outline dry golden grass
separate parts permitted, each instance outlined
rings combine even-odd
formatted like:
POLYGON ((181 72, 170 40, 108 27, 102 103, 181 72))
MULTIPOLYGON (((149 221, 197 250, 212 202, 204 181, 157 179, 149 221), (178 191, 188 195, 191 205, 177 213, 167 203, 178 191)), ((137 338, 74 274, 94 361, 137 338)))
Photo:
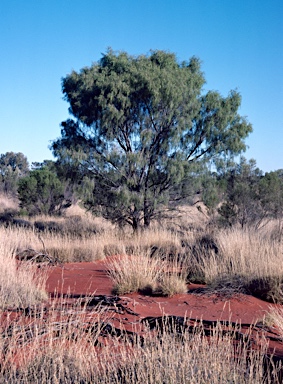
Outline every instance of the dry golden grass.
POLYGON ((234 228, 229 230, 221 230, 215 236, 215 240, 219 248, 218 254, 212 251, 203 254, 199 254, 198 259, 205 277, 205 281, 211 286, 238 289, 270 301, 283 302, 282 281, 283 283, 283 261, 282 244, 270 236, 270 234, 263 230, 262 231, 251 229, 246 230, 234 228))
POLYGON ((282 339, 283 337, 283 307, 281 306, 274 307, 274 306, 270 308, 270 310, 267 315, 266 320, 267 325, 275 326, 281 337, 282 339))
POLYGON ((179 230, 190 228, 192 230, 199 228, 204 228, 207 224, 209 220, 207 209, 203 203, 199 202, 191 206, 189 205, 185 205, 178 207, 177 213, 169 212, 167 219, 163 219, 162 222, 157 223, 158 226, 162 226, 165 228, 173 228, 179 230))
MULTIPOLYGON (((96 234, 83 236, 77 236, 66 232, 58 233, 50 231, 39 232, 35 230, 18 227, 8 228, 0 227, 0 231, 13 245, 15 252, 21 252, 28 249, 32 249, 38 252, 46 252, 52 258, 62 263, 69 262, 88 261, 92 261, 103 258, 111 254, 119 254, 124 249, 121 241, 115 239, 113 235, 112 231, 102 231, 96 234)), ((56 219, 61 221, 64 219, 56 219)))
POLYGON ((118 295, 122 295, 122 294, 140 291, 154 291, 162 272, 162 262, 157 258, 151 258, 147 255, 135 254, 137 255, 125 255, 117 257, 108 262, 108 273, 114 284, 113 292, 118 295))
MULTIPOLYGON (((39 233, 34 230, 21 228, 6 229, 6 236, 10 237, 16 249, 20 251, 30 248, 41 252, 46 251, 51 257, 60 262, 93 261, 108 256, 129 254, 151 255, 170 264, 175 263, 174 268, 183 270, 182 281, 189 275, 189 280, 203 282, 216 287, 228 287, 248 292, 267 300, 282 302, 282 285, 283 267, 282 244, 275 235, 274 228, 257 231, 253 229, 245 230, 236 228, 228 230, 215 230, 211 239, 216 245, 219 252, 215 253, 210 247, 200 246, 200 239, 207 238, 204 231, 195 232, 190 230, 179 232, 158 227, 143 231, 134 235, 129 231, 122 231, 117 229, 100 219, 95 219, 87 215, 79 220, 78 224, 83 228, 93 228, 95 222, 99 230, 92 232, 81 230, 78 235, 70 231, 61 231, 57 232, 47 231, 39 233)), ((63 223, 63 228, 70 224, 64 223, 65 218, 56 218, 57 222, 63 223)), ((41 221, 49 219, 40 217, 41 221)))
POLYGON ((113 292, 119 295, 134 292, 140 292, 152 295, 172 296, 175 294, 187 292, 186 275, 182 273, 182 265, 180 265, 177 259, 172 260, 165 257, 161 259, 159 256, 152 256, 145 250, 149 247, 140 245, 140 248, 136 247, 134 251, 129 255, 124 253, 120 256, 108 260, 108 273, 114 284, 113 292))
POLYGON ((45 284, 47 276, 46 271, 39 270, 35 264, 29 263, 17 263, 15 256, 15 248, 16 242, 8 236, 6 236, 7 232, 0 229, 0 235, 1 239, 0 248, 0 308, 13 307, 26 307, 47 299, 47 295, 45 291, 45 284))
POLYGON ((2 351, 0 369, 0 382, 19 383, 78 383, 88 377, 89 373, 93 373, 92 362, 97 365, 93 368, 98 369, 98 359, 95 345, 98 340, 98 336, 103 325, 100 316, 104 312, 99 306, 90 312, 81 306, 80 302, 74 304, 73 311, 61 301, 57 299, 49 310, 47 319, 43 308, 38 307, 36 314, 36 321, 30 321, 28 325, 26 320, 22 319, 12 322, 6 328, 2 326, 0 345, 2 351), (96 321, 89 322, 89 315, 96 321), (89 328, 92 324, 96 326, 89 328))
POLYGON ((121 230, 114 227, 108 222, 103 219, 81 214, 76 216, 70 215, 66 217, 52 217, 38 216, 33 218, 31 222, 44 224, 47 229, 41 232, 31 229, 16 227, 7 229, 11 237, 15 239, 19 252, 30 248, 41 252, 45 249, 49 255, 60 262, 89 261, 93 261, 108 256, 126 254, 124 253, 132 254, 139 250, 143 253, 151 253, 153 248, 161 259, 169 255, 177 254, 181 249, 181 240, 175 232, 169 231, 162 228, 154 228, 135 235, 129 230, 121 230), (53 229, 48 230, 49 226, 53 229))
MULTIPOLYGON (((211 236, 218 248, 218 254, 209 248, 199 247, 200 236, 205 235, 204 231, 196 232, 184 222, 179 227, 170 223, 160 227, 154 225, 152 229, 134 235, 129 231, 121 231, 101 219, 95 219, 78 211, 69 212, 66 217, 80 216, 83 228, 99 228, 93 235, 78 236, 68 233, 56 233, 48 231, 40 233, 30 229, 18 228, 0 228, 0 284, 1 306, 29 306, 45 298, 44 289, 44 277, 33 264, 23 263, 18 266, 14 256, 17 251, 30 248, 45 252, 63 262, 93 260, 111 255, 118 255, 109 266, 109 273, 115 282, 116 293, 120 294, 140 290, 155 294, 170 295, 185 291, 187 271, 203 274, 205 281, 216 288, 250 289, 251 293, 262 295, 267 299, 280 301, 282 297, 281 287, 283 272, 282 243, 272 228, 260 231, 235 229, 214 231, 211 236)), ((234 359, 234 349, 231 335, 224 336, 217 326, 208 342, 199 328, 193 335, 185 333, 179 337, 166 331, 160 339, 150 333, 145 334, 146 340, 143 346, 130 340, 124 342, 116 341, 116 350, 111 343, 98 349, 94 344, 98 334, 88 334, 81 328, 85 314, 75 311, 67 321, 63 317, 58 320, 58 310, 47 322, 39 317, 40 327, 33 329, 33 339, 25 338, 27 327, 14 324, 12 335, 9 329, 2 327, 0 377, 0 382, 15 383, 124 383, 170 383, 174 384, 233 383, 245 384, 264 383, 279 383, 279 379, 266 375, 263 370, 266 346, 263 342, 259 351, 251 352, 247 343, 241 346, 238 357, 234 359), (21 353, 21 365, 15 356, 21 353)), ((283 334, 282 308, 271 313, 272 321, 283 334)), ((59 223, 65 223, 66 218, 51 218, 59 223)), ((42 217, 34 220, 50 220, 42 217)), ((97 308, 98 317, 101 309, 97 308)))
POLYGON ((183 294, 187 293, 187 286, 186 279, 181 275, 183 274, 175 273, 171 273, 169 274, 167 273, 163 274, 158 284, 158 288, 163 296, 168 296, 170 297, 176 294, 183 294))
MULTIPOLYGON (((0 382, 29 384, 27 383, 87 383, 162 384, 166 383, 177 384, 226 384, 230 383, 245 384, 280 384, 275 372, 271 381, 271 373, 264 372, 264 356, 267 347, 263 339, 259 349, 255 351, 250 350, 248 340, 242 343, 235 349, 233 342, 233 334, 223 334, 220 324, 213 328, 209 339, 205 337, 201 323, 191 334, 184 330, 177 335, 174 331, 164 328, 164 332, 158 336, 148 330, 144 332, 144 341, 141 345, 139 337, 135 340, 130 339, 120 340, 112 338, 112 342, 104 343, 104 346, 97 347, 99 328, 94 333, 86 332, 82 326, 87 319, 87 315, 83 308, 80 313, 74 312, 66 323, 63 315, 59 320, 55 315, 46 322, 39 316, 37 328, 32 325, 28 326, 18 323, 3 330, 1 341, 2 359, 0 369, 0 382), (28 333, 33 336, 27 338, 28 333)), ((101 308, 93 311, 99 321, 101 308)), ((61 313, 65 312, 63 307, 61 313)))
POLYGON ((103 239, 101 237, 87 238, 75 238, 66 234, 66 235, 55 234, 51 233, 47 233, 41 235, 46 249, 49 255, 56 260, 61 263, 76 262, 88 261, 92 261, 100 259, 104 257, 103 243, 103 239))
MULTIPOLYGON (((33 218, 33 222, 54 223, 59 225, 59 230, 46 230, 40 233, 36 230, 21 228, 2 229, 11 240, 14 247, 18 252, 27 249, 33 249, 39 252, 47 252, 50 257, 62 263, 68 262, 91 261, 114 255, 140 255, 139 259, 147 255, 165 262, 168 268, 175 271, 173 276, 155 279, 155 283, 147 281, 146 275, 151 275, 150 270, 145 274, 143 269, 144 282, 142 286, 152 286, 153 292, 165 282, 168 288, 167 295, 174 294, 174 285, 179 285, 177 291, 184 291, 186 281, 207 283, 216 289, 226 289, 243 291, 269 301, 282 302, 283 298, 282 290, 283 270, 282 237, 276 222, 270 223, 262 230, 233 228, 228 230, 213 228, 207 232, 204 227, 206 216, 194 207, 190 214, 188 207, 179 218, 180 222, 179 226, 168 220, 160 225, 153 223, 152 228, 133 234, 129 228, 123 230, 116 228, 110 223, 100 218, 96 218, 86 213, 79 206, 69 208, 64 218, 39 217, 33 218), (198 222, 197 227, 192 227, 192 218, 198 222)), ((137 280, 134 275, 140 273, 136 270, 132 270, 128 267, 122 268, 124 275, 116 280, 118 285, 127 280, 125 276, 127 268, 132 280, 137 280)), ((147 270, 152 267, 148 263, 147 270)))
POLYGON ((156 335, 149 336, 145 344, 142 349, 139 349, 129 362, 126 353, 118 363, 119 370, 117 373, 117 362, 111 362, 105 370, 109 378, 109 382, 120 383, 129 383, 133 382, 138 383, 171 383, 192 384, 209 383, 214 384, 223 383, 271 383, 270 378, 264 378, 262 354, 264 346, 260 352, 250 353, 249 357, 251 362, 249 366, 246 365, 248 352, 247 344, 240 347, 239 353, 242 357, 234 359, 234 349, 231 337, 221 335, 221 329, 216 327, 212 331, 212 335, 209 340, 203 336, 202 330, 200 325, 200 329, 196 329, 194 333, 190 335, 185 332, 178 336, 169 332, 165 332, 159 341, 156 335))
POLYGON ((0 213, 5 212, 3 211, 10 210, 14 211, 18 210, 19 206, 19 202, 17 198, 11 197, 5 194, 1 193, 0 194, 0 213))
POLYGON ((70 207, 65 211, 64 216, 65 218, 76 217, 80 217, 83 221, 87 223, 91 226, 92 225, 97 226, 95 227, 100 228, 105 231, 110 231, 114 229, 114 225, 108 220, 106 220, 101 217, 97 217, 93 216, 90 212, 86 212, 84 208, 82 208, 79 204, 75 204, 70 207))

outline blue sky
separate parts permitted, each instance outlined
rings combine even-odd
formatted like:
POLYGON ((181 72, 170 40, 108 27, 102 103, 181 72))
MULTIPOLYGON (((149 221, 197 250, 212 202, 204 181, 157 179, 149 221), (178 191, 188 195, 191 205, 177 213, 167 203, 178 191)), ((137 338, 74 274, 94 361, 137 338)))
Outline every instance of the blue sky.
POLYGON ((253 126, 254 131, 246 141, 249 147, 245 155, 248 159, 255 158, 260 169, 267 171, 283 168, 283 0, 89 0, 0 0, 0 45, 1 49, 0 70, 0 154, 8 151, 23 152, 30 162, 52 159, 52 154, 48 147, 51 141, 60 136, 60 122, 68 118, 68 104, 62 99, 61 79, 73 70, 78 70, 99 60, 108 47, 135 55, 148 53, 152 49, 160 49, 174 52, 180 60, 187 60, 194 54, 201 59, 206 82, 204 90, 217 90, 225 97, 231 89, 238 89, 242 96, 240 114, 246 116, 253 126))

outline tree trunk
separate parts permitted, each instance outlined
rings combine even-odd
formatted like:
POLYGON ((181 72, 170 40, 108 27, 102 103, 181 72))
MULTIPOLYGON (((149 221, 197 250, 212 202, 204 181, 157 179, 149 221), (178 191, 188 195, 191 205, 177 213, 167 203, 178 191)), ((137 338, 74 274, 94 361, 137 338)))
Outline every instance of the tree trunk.
POLYGON ((144 227, 148 228, 150 225, 151 221, 151 217, 150 212, 149 205, 147 200, 145 200, 144 203, 144 227))
POLYGON ((141 224, 140 213, 137 209, 136 206, 133 212, 132 219, 132 226, 134 233, 137 233, 140 229, 141 224))
POLYGON ((144 222, 144 226, 145 228, 149 228, 150 227, 151 219, 151 215, 152 211, 150 208, 149 192, 149 176, 151 172, 152 162, 152 154, 151 156, 150 163, 146 176, 144 188, 144 193, 143 208, 144 222))
POLYGON ((140 226, 139 224, 139 220, 137 218, 133 217, 132 227, 134 232, 134 233, 138 232, 140 226))

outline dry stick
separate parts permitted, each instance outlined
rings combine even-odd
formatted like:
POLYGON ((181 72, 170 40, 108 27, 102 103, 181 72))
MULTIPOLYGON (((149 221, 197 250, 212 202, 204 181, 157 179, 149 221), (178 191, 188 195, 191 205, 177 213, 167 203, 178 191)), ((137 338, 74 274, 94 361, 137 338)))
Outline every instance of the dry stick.
POLYGON ((50 258, 44 253, 38 252, 31 248, 28 248, 21 252, 16 255, 16 258, 19 260, 23 260, 28 261, 26 260, 32 261, 36 260, 39 256, 47 257, 50 263, 51 262, 52 262, 50 258), (32 256, 28 255, 32 253, 33 254, 32 256))
POLYGON ((39 252, 31 248, 29 248, 17 254, 16 257, 19 260, 26 260, 35 261, 38 257, 42 257, 47 259, 50 264, 54 265, 58 260, 54 260, 54 258, 50 257, 47 251, 43 240, 39 234, 38 237, 41 242, 43 246, 44 252, 39 252), (31 253, 34 255, 30 255, 30 256, 26 253, 31 253))
POLYGON ((54 265, 55 261, 51 259, 47 251, 43 240, 39 234, 38 237, 41 242, 43 246, 45 258, 46 257, 52 265, 53 263, 54 265))

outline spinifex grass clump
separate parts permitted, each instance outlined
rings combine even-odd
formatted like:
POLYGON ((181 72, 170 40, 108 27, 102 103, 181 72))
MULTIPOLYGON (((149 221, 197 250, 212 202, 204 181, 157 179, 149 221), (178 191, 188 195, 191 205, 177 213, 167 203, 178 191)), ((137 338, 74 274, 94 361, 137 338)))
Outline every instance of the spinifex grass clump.
POLYGON ((145 254, 135 254, 116 257, 108 262, 108 273, 114 284, 113 293, 120 295, 133 292, 140 292, 151 295, 156 295, 171 296, 178 293, 186 293, 187 289, 185 279, 182 275, 179 270, 175 271, 169 270, 173 267, 165 260, 161 260, 157 257, 151 257, 145 254))
POLYGON ((187 286, 185 278, 180 274, 176 273, 170 274, 164 274, 163 275, 160 280, 158 285, 160 291, 163 296, 172 296, 176 294, 183 294, 187 292, 187 286))
POLYGON ((201 267, 205 277, 205 282, 209 285, 216 288, 227 288, 251 294, 264 300, 283 303, 283 260, 282 245, 262 231, 251 229, 230 229, 232 230, 221 231, 214 236, 219 248, 218 252, 211 251, 198 255, 198 261, 201 267))
POLYGON ((13 307, 25 307, 47 299, 47 295, 45 291, 45 284, 47 276, 46 273, 38 269, 36 265, 32 263, 20 263, 15 260, 15 249, 3 231, 0 232, 2 236, 0 246, 0 308, 13 307))
POLYGON ((145 290, 154 290, 157 282, 161 275, 162 271, 162 261, 156 258, 151 258, 147 255, 125 255, 123 256, 118 256, 109 261, 108 266, 108 273, 114 284, 113 292, 119 295, 145 290))

